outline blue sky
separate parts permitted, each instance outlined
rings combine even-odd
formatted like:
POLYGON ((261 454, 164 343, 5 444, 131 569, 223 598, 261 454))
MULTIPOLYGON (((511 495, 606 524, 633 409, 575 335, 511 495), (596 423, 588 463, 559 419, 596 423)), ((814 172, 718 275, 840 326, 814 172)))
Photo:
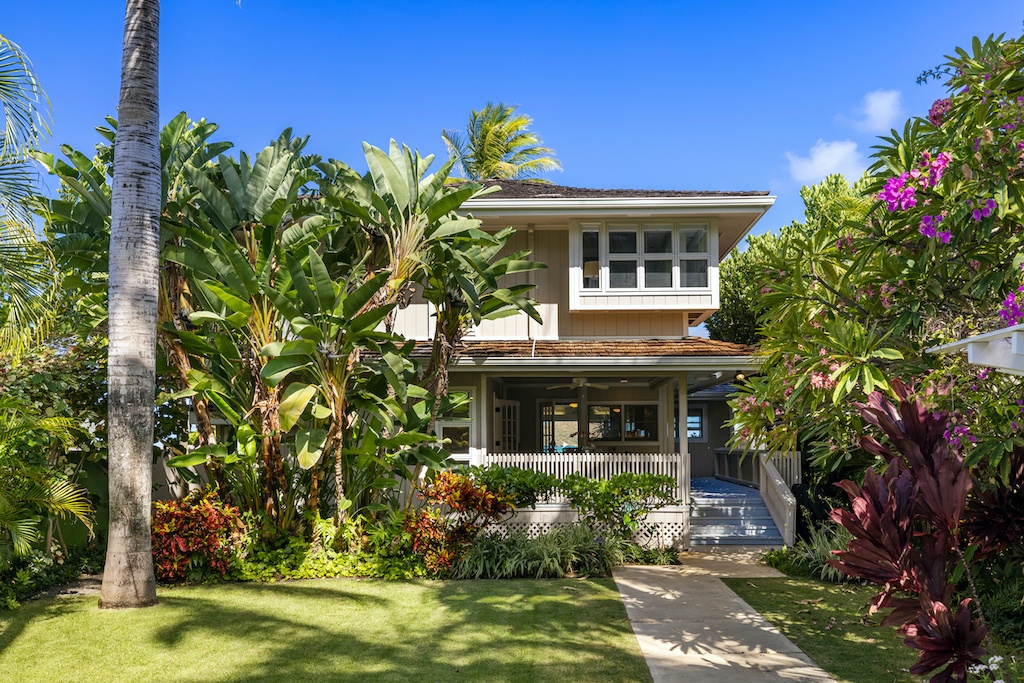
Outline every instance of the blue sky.
MULTIPOLYGON (((445 154, 439 130, 463 126, 470 110, 491 101, 515 102, 536 121, 534 127, 559 156, 566 170, 548 176, 556 183, 591 187, 667 189, 769 189, 779 199, 758 230, 776 229, 803 215, 798 188, 835 170, 858 174, 866 165, 875 136, 913 114, 922 114, 942 92, 940 85, 916 86, 915 77, 976 35, 1021 32, 1024 5, 1006 1, 903 3, 881 2, 515 2, 382 2, 175 0, 164 3, 162 20, 161 107, 164 122, 180 110, 221 124, 220 137, 255 152, 287 126, 312 137, 308 149, 361 167, 363 139, 382 146, 392 137, 426 153, 445 154)), ((124 6, 122 2, 6 2, 0 31, 28 52, 53 103, 53 141, 90 151, 98 138, 92 129, 116 109, 124 6)))

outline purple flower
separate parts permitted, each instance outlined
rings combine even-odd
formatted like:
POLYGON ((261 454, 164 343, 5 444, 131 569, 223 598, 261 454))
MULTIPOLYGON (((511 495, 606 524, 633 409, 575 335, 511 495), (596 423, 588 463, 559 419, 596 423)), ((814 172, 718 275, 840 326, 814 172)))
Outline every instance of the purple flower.
POLYGON ((930 109, 927 118, 936 127, 941 126, 951 108, 951 100, 947 98, 935 100, 930 109))
MULTIPOLYGON (((971 213, 972 217, 975 222, 980 222, 985 218, 989 217, 997 208, 998 206, 995 200, 989 197, 982 206, 979 199, 979 204, 981 208, 974 209, 971 213)), ((969 200, 968 205, 973 205, 969 200)))
MULTIPOLYGON (((942 214, 933 216, 931 215, 924 215, 919 224, 919 232, 924 236, 930 238, 935 238, 937 235, 937 229, 943 218, 942 214)), ((947 230, 944 234, 949 234, 947 230)), ((947 244, 949 239, 945 240, 947 244)))
POLYGON ((949 244, 951 240, 951 232, 947 230, 936 233, 939 239, 943 244, 949 244))
POLYGON ((999 310, 999 315, 1007 326, 1014 325, 1024 322, 1024 309, 1021 305, 1020 294, 1024 292, 1024 285, 1020 285, 1015 292, 1011 292, 1004 300, 999 310))
POLYGON ((910 174, 905 172, 898 177, 894 177, 887 180, 883 190, 878 196, 879 200, 884 200, 887 204, 889 211, 894 212, 898 210, 905 210, 916 206, 915 188, 911 185, 907 185, 907 180, 910 174))

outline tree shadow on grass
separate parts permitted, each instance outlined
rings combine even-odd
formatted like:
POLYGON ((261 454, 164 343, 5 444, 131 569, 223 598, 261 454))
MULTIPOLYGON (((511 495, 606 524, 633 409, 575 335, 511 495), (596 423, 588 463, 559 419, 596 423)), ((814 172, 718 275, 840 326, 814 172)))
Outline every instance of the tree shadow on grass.
POLYGON ((180 617, 165 624, 158 635, 166 647, 182 644, 182 633, 204 633, 203 640, 216 639, 231 631, 231 647, 254 654, 238 669, 203 672, 203 679, 220 683, 315 680, 342 683, 428 681, 589 681, 632 682, 649 680, 646 664, 629 645, 632 633, 616 597, 606 589, 563 582, 408 582, 376 583, 375 588, 386 587, 383 597, 346 589, 344 582, 307 582, 245 587, 255 602, 263 595, 287 595, 300 601, 285 614, 192 596, 165 596, 164 604, 179 609, 180 617))
POLYGON ((357 683, 484 681, 491 683, 602 681, 622 683, 650 680, 616 591, 608 582, 570 581, 514 581, 402 582, 323 580, 269 584, 227 584, 161 590, 158 607, 115 614, 63 599, 16 614, 0 634, 2 645, 18 641, 4 671, 25 682, 58 680, 72 671, 77 681, 149 680, 230 683, 305 681, 357 683), (74 649, 51 647, 63 634, 76 640, 74 649), (48 618, 53 622, 25 633, 25 624, 48 618))
POLYGON ((15 611, 0 612, 0 653, 4 652, 25 630, 31 622, 59 618, 77 609, 75 602, 92 599, 88 598, 66 598, 27 602, 15 611))

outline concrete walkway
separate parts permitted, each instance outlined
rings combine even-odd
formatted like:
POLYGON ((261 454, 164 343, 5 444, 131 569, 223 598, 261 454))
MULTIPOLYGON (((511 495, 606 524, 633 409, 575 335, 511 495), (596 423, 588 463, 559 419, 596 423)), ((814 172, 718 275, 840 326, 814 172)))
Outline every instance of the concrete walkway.
POLYGON ((642 652, 646 659, 655 683, 747 683, 777 681, 816 683, 835 681, 722 582, 719 577, 758 578, 783 576, 778 571, 757 564, 756 558, 762 548, 737 547, 682 553, 683 565, 666 567, 630 566, 615 570, 614 577, 642 652))

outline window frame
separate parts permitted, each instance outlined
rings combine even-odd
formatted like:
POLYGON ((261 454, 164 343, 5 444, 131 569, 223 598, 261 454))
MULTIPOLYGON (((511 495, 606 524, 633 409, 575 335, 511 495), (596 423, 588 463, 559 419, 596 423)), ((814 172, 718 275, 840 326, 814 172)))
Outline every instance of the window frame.
POLYGON ((634 400, 594 400, 588 401, 586 414, 581 416, 585 421, 589 446, 593 448, 599 445, 627 446, 633 444, 650 444, 658 442, 661 428, 661 416, 658 402, 654 401, 634 400), (618 418, 619 428, 619 439, 593 439, 590 435, 590 406, 606 406, 612 408, 619 408, 618 418), (655 408, 655 425, 652 431, 653 436, 646 438, 627 438, 626 423, 626 413, 628 407, 638 407, 655 408))
POLYGON ((648 295, 713 294, 713 270, 719 265, 715 252, 717 241, 717 224, 713 219, 691 220, 624 220, 580 221, 573 232, 572 259, 570 264, 571 290, 574 297, 630 295, 644 294, 648 295), (598 270, 597 287, 588 287, 583 258, 583 236, 584 232, 598 232, 598 270), (636 287, 611 287, 611 262, 629 262, 636 263, 636 287), (671 261, 671 286, 647 286, 646 261, 671 261), (707 284, 697 287, 684 287, 681 261, 703 261, 706 265, 707 284), (636 231, 636 247, 633 253, 610 253, 610 232, 636 231), (645 234, 653 231, 671 231, 671 252, 647 252, 645 234), (706 252, 686 252, 682 237, 683 231, 704 228, 706 252))
POLYGON ((439 416, 435 423, 434 434, 439 438, 443 437, 444 427, 451 427, 455 428, 468 427, 468 444, 466 453, 456 453, 449 451, 452 460, 459 465, 469 465, 472 461, 474 446, 477 441, 477 422, 474 418, 476 403, 476 391, 474 387, 468 386, 451 386, 448 393, 459 392, 465 392, 469 397, 469 402, 467 406, 469 410, 467 417, 460 417, 444 418, 439 416))
MULTIPOLYGON (((708 443, 709 439, 708 429, 707 408, 707 404, 696 404, 688 403, 687 408, 687 423, 691 414, 696 413, 700 413, 702 437, 691 437, 687 436, 688 443, 708 443)), ((687 424, 687 431, 689 430, 687 424)))

